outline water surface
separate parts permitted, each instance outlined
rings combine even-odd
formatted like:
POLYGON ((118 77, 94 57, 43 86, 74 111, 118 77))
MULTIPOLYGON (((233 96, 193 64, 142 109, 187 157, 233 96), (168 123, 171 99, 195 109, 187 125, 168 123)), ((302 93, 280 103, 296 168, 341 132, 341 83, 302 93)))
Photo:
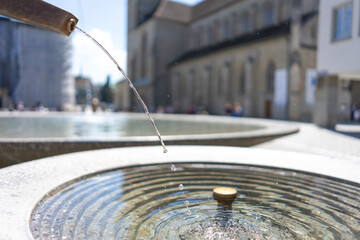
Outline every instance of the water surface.
MULTIPOLYGON (((145 117, 139 117, 123 114, 94 114, 90 115, 70 115, 48 116, 5 117, 0 117, 0 138, 114 138, 130 136, 154 136, 155 132, 149 120, 145 117)), ((261 127, 251 125, 223 123, 219 122, 189 121, 155 119, 159 129, 162 135, 181 135, 196 134, 225 133, 254 130, 261 127)))

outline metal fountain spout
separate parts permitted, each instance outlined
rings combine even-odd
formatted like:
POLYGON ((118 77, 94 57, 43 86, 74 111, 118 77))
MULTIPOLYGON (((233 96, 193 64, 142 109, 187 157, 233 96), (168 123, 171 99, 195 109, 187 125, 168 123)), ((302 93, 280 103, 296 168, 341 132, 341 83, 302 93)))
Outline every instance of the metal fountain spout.
POLYGON ((236 198, 237 194, 237 190, 233 188, 225 187, 217 187, 213 189, 213 195, 215 200, 217 200, 218 204, 217 210, 218 214, 216 215, 216 219, 221 225, 224 229, 226 228, 232 216, 231 217, 232 205, 233 202, 236 198))
POLYGON ((0 14, 17 20, 25 22, 38 27, 43 28, 57 32, 62 34, 68 36, 72 33, 78 23, 78 19, 72 14, 66 11, 41 0, 0 0, 0 14))

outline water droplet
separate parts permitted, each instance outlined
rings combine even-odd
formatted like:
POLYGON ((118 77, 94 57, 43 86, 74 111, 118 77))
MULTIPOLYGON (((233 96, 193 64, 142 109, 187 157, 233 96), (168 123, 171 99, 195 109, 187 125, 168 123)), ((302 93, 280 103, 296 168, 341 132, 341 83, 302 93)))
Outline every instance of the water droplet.
POLYGON ((186 206, 187 208, 189 205, 189 201, 187 200, 184 202, 186 206))
POLYGON ((177 172, 177 167, 176 169, 175 165, 171 164, 171 170, 175 172, 176 170, 177 172))
POLYGON ((163 187, 166 188, 166 186, 163 187))
POLYGON ((188 216, 189 215, 191 215, 191 212, 189 208, 187 211, 188 216))
POLYGON ((180 184, 179 187, 180 190, 183 190, 184 188, 183 184, 180 184))

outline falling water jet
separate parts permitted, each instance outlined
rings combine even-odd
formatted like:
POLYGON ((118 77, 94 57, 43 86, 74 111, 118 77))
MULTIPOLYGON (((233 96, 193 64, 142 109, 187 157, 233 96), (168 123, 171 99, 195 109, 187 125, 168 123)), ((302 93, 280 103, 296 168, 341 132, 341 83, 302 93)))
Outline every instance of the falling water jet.
POLYGON ((146 105, 137 91, 132 82, 127 76, 123 70, 117 62, 112 56, 99 42, 86 32, 80 28, 76 26, 76 30, 77 29, 94 42, 97 46, 103 50, 105 54, 109 57, 116 66, 123 76, 127 81, 130 87, 133 91, 138 100, 140 101, 144 110, 150 121, 156 132, 161 144, 163 148, 163 152, 167 154, 168 151, 163 141, 160 133, 158 129, 155 124, 155 122, 151 116, 149 111, 146 105))

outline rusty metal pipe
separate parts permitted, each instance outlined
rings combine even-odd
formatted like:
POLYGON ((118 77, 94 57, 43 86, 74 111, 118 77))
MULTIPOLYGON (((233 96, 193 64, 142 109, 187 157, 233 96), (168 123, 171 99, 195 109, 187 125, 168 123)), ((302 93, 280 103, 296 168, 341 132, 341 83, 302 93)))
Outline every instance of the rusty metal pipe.
POLYGON ((78 19, 72 14, 66 11, 41 0, 0 0, 0 14, 17 20, 25 22, 38 27, 43 28, 57 32, 68 36, 72 33, 76 26, 78 19))

